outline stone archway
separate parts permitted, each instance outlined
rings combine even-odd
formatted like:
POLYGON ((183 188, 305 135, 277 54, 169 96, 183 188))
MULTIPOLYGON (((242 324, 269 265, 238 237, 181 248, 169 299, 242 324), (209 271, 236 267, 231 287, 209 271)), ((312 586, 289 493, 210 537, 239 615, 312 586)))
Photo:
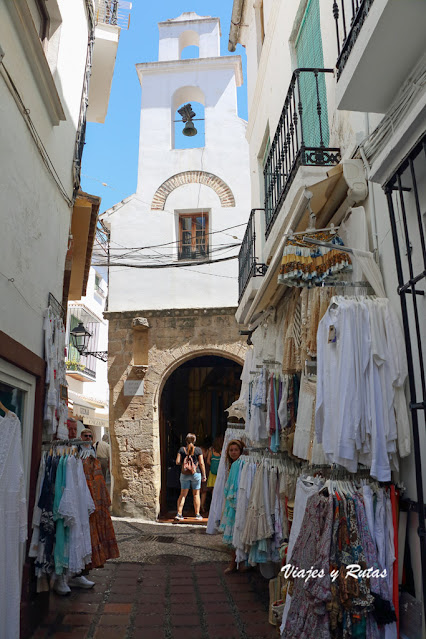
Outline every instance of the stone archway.
POLYGON ((116 515, 145 518, 155 520, 159 513, 159 503, 161 483, 160 427, 160 402, 163 388, 171 374, 189 359, 205 355, 214 355, 232 360, 241 365, 244 361, 247 345, 240 335, 235 318, 235 307, 219 308, 149 310, 142 313, 147 323, 146 349, 146 360, 134 359, 138 353, 134 320, 140 318, 142 311, 134 311, 109 314, 109 352, 110 424, 113 474, 114 478, 113 511, 116 515), (139 388, 141 379, 143 383, 142 392, 134 393, 132 389, 139 388))
POLYGON ((159 187, 154 195, 151 206, 151 210, 164 210, 166 200, 170 193, 177 188, 186 184, 197 183, 207 186, 213 189, 218 196, 222 207, 235 207, 235 198, 229 186, 219 177, 211 173, 203 171, 185 171, 169 178, 159 187))
MULTIPOLYGON (((242 361, 226 353, 201 354, 198 351, 172 367, 162 385, 158 401, 159 436, 161 472, 160 513, 164 514, 175 511, 176 501, 180 491, 180 468, 175 465, 177 451, 184 443, 184 438, 187 432, 194 432, 197 437, 197 445, 209 447, 214 438, 225 433, 227 422, 226 409, 240 396, 242 361)), ((192 498, 190 494, 186 506, 191 510, 192 498)))

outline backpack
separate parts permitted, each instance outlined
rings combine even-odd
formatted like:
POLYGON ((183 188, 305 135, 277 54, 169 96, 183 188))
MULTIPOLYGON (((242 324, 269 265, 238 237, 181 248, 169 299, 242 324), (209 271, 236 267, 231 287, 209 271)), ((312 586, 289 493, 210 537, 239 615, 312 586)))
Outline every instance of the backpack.
POLYGON ((195 474, 197 470, 197 466, 194 462, 192 456, 187 455, 184 459, 182 467, 182 473, 187 475, 191 474, 195 474))

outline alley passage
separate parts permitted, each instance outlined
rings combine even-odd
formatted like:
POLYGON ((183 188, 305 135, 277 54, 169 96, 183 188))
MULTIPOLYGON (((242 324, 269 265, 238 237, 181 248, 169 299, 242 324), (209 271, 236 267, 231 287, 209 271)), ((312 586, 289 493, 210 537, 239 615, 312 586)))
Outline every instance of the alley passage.
POLYGON ((92 571, 89 578, 97 583, 92 590, 73 590, 69 596, 61 597, 52 592, 50 596, 50 612, 45 624, 34 633, 33 639, 146 639, 203 639, 230 638, 248 639, 277 637, 276 630, 268 622, 268 584, 256 571, 239 574, 224 575, 226 556, 220 537, 210 538, 201 528, 122 523, 115 521, 122 556, 121 561, 110 562, 102 569, 92 571), (127 561, 131 547, 141 556, 137 560, 127 561), (130 539, 131 530, 140 537, 130 539), (185 545, 176 544, 180 537, 185 545), (191 538, 197 541, 192 546, 191 538))

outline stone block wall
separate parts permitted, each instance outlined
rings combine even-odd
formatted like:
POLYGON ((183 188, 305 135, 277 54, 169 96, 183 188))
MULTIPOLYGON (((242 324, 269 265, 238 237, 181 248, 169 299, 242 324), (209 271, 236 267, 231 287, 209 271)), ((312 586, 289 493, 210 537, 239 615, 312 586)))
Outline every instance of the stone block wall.
POLYGON ((112 456, 112 470, 114 478, 113 513, 117 515, 139 517, 154 520, 158 516, 161 479, 159 416, 161 393, 167 379, 172 372, 187 360, 204 355, 215 355, 228 358, 242 364, 247 346, 244 337, 240 336, 235 317, 235 308, 146 310, 104 313, 109 321, 109 342, 108 375, 110 391, 110 432, 112 456), (148 345, 147 365, 135 364, 135 353, 139 352, 135 341, 140 339, 140 329, 146 330, 143 343, 148 345), (125 396, 124 391, 124 381, 144 379, 144 396, 125 396))

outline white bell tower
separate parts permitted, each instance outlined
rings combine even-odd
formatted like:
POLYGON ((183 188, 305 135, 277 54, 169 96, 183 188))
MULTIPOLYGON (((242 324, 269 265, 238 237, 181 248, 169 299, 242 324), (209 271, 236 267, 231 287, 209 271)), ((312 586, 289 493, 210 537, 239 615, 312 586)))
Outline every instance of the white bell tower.
MULTIPOLYGON (((168 258, 182 264, 182 258, 210 262, 195 269, 187 268, 154 269, 144 272, 135 268, 111 269, 110 284, 110 310, 130 310, 144 308, 185 308, 209 306, 236 306, 238 302, 238 260, 218 262, 217 258, 222 256, 220 246, 232 244, 233 236, 241 240, 250 212, 250 191, 248 145, 245 137, 246 123, 237 114, 237 88, 243 81, 241 58, 237 55, 220 56, 220 22, 218 18, 199 16, 193 12, 159 23, 159 61, 136 64, 142 92, 137 193, 104 214, 103 219, 111 226, 112 240, 123 246, 134 247, 168 244, 168 258), (184 104, 197 102, 195 118, 204 118, 204 136, 197 135, 191 138, 192 148, 175 148, 175 127, 184 128, 184 123, 175 124, 177 109, 184 104), (182 217, 199 213, 203 218, 206 248, 200 251, 195 246, 201 233, 198 222, 182 221, 182 217), (184 47, 196 45, 200 56, 189 59, 181 59, 184 47), (221 229, 239 226, 238 232, 221 234, 221 229), (182 251, 182 245, 192 240, 193 246, 182 251)), ((231 248, 223 256, 232 254, 231 248)))

